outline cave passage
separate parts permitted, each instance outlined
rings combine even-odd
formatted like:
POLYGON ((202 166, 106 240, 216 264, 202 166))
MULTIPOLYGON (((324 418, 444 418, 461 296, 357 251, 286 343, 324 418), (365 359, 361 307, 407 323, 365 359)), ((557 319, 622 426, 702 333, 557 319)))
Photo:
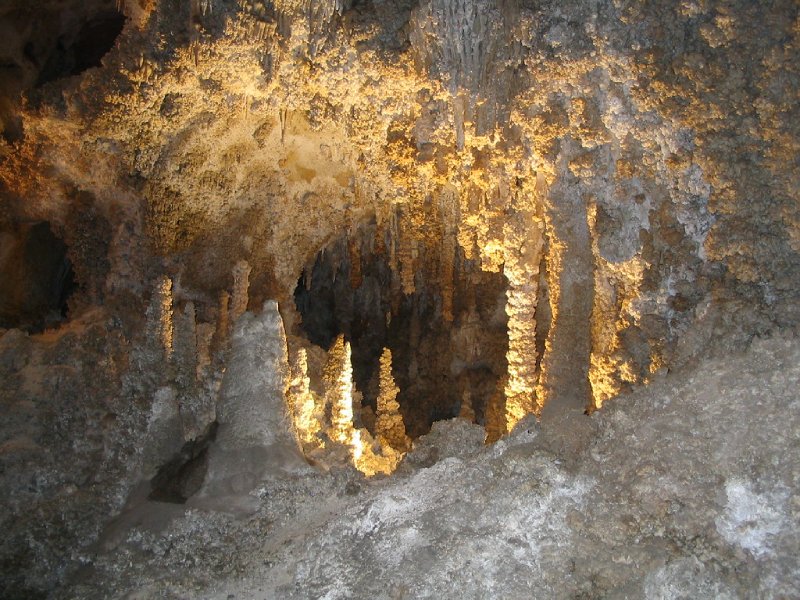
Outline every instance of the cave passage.
POLYGON ((301 330, 309 341, 327 350, 340 333, 351 343, 354 380, 357 391, 361 392, 364 411, 363 425, 372 430, 369 415, 375 411, 379 378, 379 358, 384 347, 391 349, 393 360, 393 375, 400 392, 398 397, 408 436, 415 438, 428 432, 433 422, 458 416, 463 402, 473 409, 476 422, 484 424, 487 402, 496 393, 507 370, 506 353, 508 345, 505 306, 506 279, 502 274, 482 272, 472 261, 456 256, 452 279, 453 317, 452 323, 443 317, 443 288, 441 274, 441 244, 419 242, 420 259, 415 275, 415 293, 403 294, 397 268, 391 264, 390 246, 398 242, 373 222, 362 225, 350 236, 340 238, 318 253, 312 266, 307 267, 300 278, 294 295, 296 306, 302 318, 301 330))
POLYGON ((75 32, 66 32, 60 36, 43 66, 36 83, 37 87, 49 82, 72 76, 77 75, 91 68, 101 66, 102 59, 113 47, 125 24, 125 18, 123 14, 115 10, 109 10, 96 15, 90 18, 75 32))
POLYGON ((19 225, 15 228, 0 231, 0 327, 24 329, 31 333, 38 333, 62 320, 67 315, 68 301, 76 286, 72 264, 68 257, 66 244, 54 234, 48 222, 19 225))

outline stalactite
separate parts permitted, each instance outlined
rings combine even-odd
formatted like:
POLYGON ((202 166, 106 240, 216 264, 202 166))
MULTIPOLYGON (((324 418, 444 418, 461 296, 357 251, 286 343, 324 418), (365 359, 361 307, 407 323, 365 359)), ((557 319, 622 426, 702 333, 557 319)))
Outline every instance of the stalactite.
POLYGON ((348 248, 348 255, 350 266, 350 284, 352 289, 358 289, 363 282, 361 263, 361 237, 357 231, 353 234, 349 235, 347 240, 348 248))
POLYGON ((487 402, 485 414, 486 443, 492 443, 500 439, 507 431, 505 400, 505 389, 507 382, 507 374, 499 381, 495 391, 487 402))
POLYGON ((227 342, 230 332, 229 309, 230 299, 230 295, 225 289, 219 292, 218 307, 218 316, 216 325, 216 329, 214 341, 214 350, 221 350, 227 342))
POLYGON ((171 279, 166 276, 162 276, 157 279, 146 314, 147 318, 146 332, 147 338, 157 344, 165 365, 171 362, 173 353, 173 301, 172 292, 173 284, 171 279))
POLYGON ((389 264, 391 271, 390 291, 391 305, 391 314, 399 314, 402 293, 403 289, 401 275, 401 269, 399 257, 399 241, 400 237, 399 214, 400 208, 396 206, 391 213, 389 227, 388 243, 389 249, 389 264))
POLYGON ((472 397, 469 389, 463 389, 461 403, 458 417, 472 423, 476 422, 476 415, 472 405, 472 397))
MULTIPOLYGON (((451 94, 455 95, 461 90, 468 90, 473 94, 506 102, 502 88, 498 89, 493 75, 500 76, 501 71, 497 66, 506 64, 512 53, 511 23, 506 20, 515 18, 512 11, 498 9, 498 2, 494 0, 431 0, 420 4, 414 12, 410 24, 409 38, 413 57, 418 68, 429 73, 442 80, 451 94)), ((458 124, 455 138, 459 140, 458 124)), ((463 139, 459 148, 463 149, 463 139)))
POLYGON ((413 221, 402 211, 399 216, 398 232, 399 236, 398 242, 397 259, 399 263, 400 271, 400 277, 403 293, 409 295, 415 293, 415 274, 414 270, 415 266, 415 237, 413 234, 413 221))
POLYGON ((280 133, 281 143, 283 144, 285 141, 285 137, 289 116, 288 109, 282 106, 279 112, 280 133))
POLYGON ((204 16, 213 12, 212 0, 191 0, 190 11, 192 18, 196 18, 200 16, 204 16))
POLYGON ((248 291, 249 287, 249 277, 251 270, 251 266, 246 261, 242 260, 237 262, 233 270, 233 291, 231 296, 230 313, 230 322, 234 323, 240 316, 246 312, 249 299, 248 291))
POLYGON ((456 145, 456 150, 460 152, 464 149, 465 141, 465 98, 461 95, 457 95, 453 97, 453 114, 456 145))
POLYGON ((390 217, 388 237, 389 265, 394 273, 399 273, 399 265, 397 257, 397 247, 399 235, 398 228, 398 209, 396 206, 395 209, 391 212, 390 217))
POLYGON ((454 317, 453 310, 454 280, 458 230, 458 199, 454 190, 447 188, 440 195, 439 209, 442 227, 440 273, 440 283, 442 299, 442 315, 445 322, 452 322, 454 317))
POLYGON ((412 309, 411 318, 408 331, 408 343, 411 356, 408 365, 408 376, 411 381, 417 380, 418 374, 418 351, 421 335, 421 325, 419 316, 416 305, 412 309))
POLYGON ((410 447, 410 440, 406 434, 403 418, 399 411, 400 406, 396 399, 400 391, 395 383, 392 372, 392 354, 388 348, 384 348, 380 358, 379 393, 377 400, 377 413, 375 429, 376 435, 382 447, 387 445, 400 452, 406 452, 410 447))
POLYGON ((309 56, 313 59, 325 47, 332 32, 331 25, 336 14, 341 15, 343 10, 342 0, 306 0, 304 8, 305 16, 308 29, 308 50, 309 56))
POLYGON ((308 369, 307 352, 305 348, 300 348, 296 352, 291 364, 291 379, 289 389, 287 394, 295 429, 301 444, 306 451, 320 447, 321 441, 318 435, 322 427, 317 409, 318 405, 313 393, 310 389, 310 379, 308 375, 308 369))
MULTIPOLYGON (((536 366, 537 360, 536 335, 536 311, 538 288, 538 275, 544 238, 542 225, 536 220, 534 210, 535 195, 529 199, 516 198, 517 210, 508 219, 504 227, 504 249, 505 256, 504 273, 508 281, 506 312, 508 316, 508 380, 506 384, 506 424, 509 431, 526 415, 539 412, 541 408, 536 392, 538 381, 536 366)), ((538 183, 537 190, 542 192, 538 183)))
POLYGON ((387 230, 387 225, 385 219, 376 218, 376 222, 375 233, 373 243, 373 254, 386 257, 388 249, 386 240, 387 230))

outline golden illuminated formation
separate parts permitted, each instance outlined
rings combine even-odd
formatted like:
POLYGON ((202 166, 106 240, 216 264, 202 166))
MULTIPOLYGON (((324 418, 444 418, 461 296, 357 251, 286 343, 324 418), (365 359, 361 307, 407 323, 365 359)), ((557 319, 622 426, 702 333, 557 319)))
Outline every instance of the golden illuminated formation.
POLYGON ((328 437, 332 440, 349 447, 352 456, 361 455, 362 447, 360 436, 356 434, 353 422, 353 387, 350 343, 344 340, 344 336, 339 334, 328 353, 328 359, 325 366, 323 375, 325 387, 326 403, 331 408, 331 421, 328 430, 328 437))
POLYGON ((291 380, 288 392, 290 407, 296 432, 304 450, 312 450, 321 446, 322 442, 318 435, 322 427, 317 409, 318 403, 315 399, 314 394, 310 389, 310 379, 308 375, 307 352, 305 348, 300 348, 297 352, 291 368, 291 380))
POLYGON ((535 218, 534 208, 536 196, 543 193, 544 179, 540 176, 537 181, 536 188, 532 198, 522 199, 518 197, 513 200, 518 208, 509 218, 503 229, 505 241, 504 246, 505 259, 504 273, 508 281, 506 312, 508 316, 508 377, 505 390, 506 404, 506 427, 509 432, 523 417, 541 411, 541 404, 536 394, 537 382, 536 317, 539 271, 544 240, 542 224, 535 218))
POLYGON ((163 360, 165 364, 171 361, 173 352, 173 301, 172 292, 173 284, 171 279, 166 276, 160 276, 156 282, 147 311, 147 321, 148 339, 160 341, 160 350, 163 354, 163 360))
MULTIPOLYGON (((357 469, 369 477, 379 473, 391 474, 412 444, 406 434, 398 404, 395 399, 398 391, 391 376, 391 353, 385 349, 381 361, 381 373, 379 407, 376 423, 377 440, 364 428, 356 429, 354 425, 352 368, 350 356, 351 350, 350 345, 340 334, 329 351, 323 374, 326 405, 330 407, 330 426, 325 430, 330 440, 347 448, 348 458, 357 469)), ((313 397, 305 396, 306 385, 298 375, 303 363, 298 352, 298 360, 291 393, 293 398, 306 397, 301 403, 302 408, 295 408, 295 419, 299 435, 306 449, 311 449, 305 440, 310 440, 313 446, 316 428, 321 427, 313 405, 313 397), (301 413, 308 416, 298 418, 301 413)))
POLYGON ((400 406, 396 399, 400 389, 396 386, 392 373, 392 354, 388 348, 384 348, 380 358, 380 369, 379 392, 377 403, 377 415, 375 429, 376 435, 383 450, 388 446, 399 452, 406 452, 410 447, 410 440, 406 434, 403 418, 399 411, 400 406))

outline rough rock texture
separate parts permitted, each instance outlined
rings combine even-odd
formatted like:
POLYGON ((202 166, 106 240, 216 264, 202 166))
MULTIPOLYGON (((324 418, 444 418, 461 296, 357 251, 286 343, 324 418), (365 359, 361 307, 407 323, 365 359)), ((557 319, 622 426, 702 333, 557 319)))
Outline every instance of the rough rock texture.
POLYGON ((380 359, 380 372, 379 393, 377 401, 377 411, 375 425, 375 435, 382 444, 387 444, 396 450, 402 452, 406 452, 411 444, 406 432, 402 416, 399 412, 399 404, 396 400, 399 390, 395 384, 392 372, 392 358, 391 351, 387 347, 382 353, 380 359))
POLYGON ((800 322, 799 74, 800 9, 794 0, 575 0, 40 0, 5 0, 0 7, 0 519, 0 597, 44 596, 74 576, 75 594, 102 595, 112 580, 128 591, 167 572, 178 575, 172 595, 204 595, 215 580, 258 560, 278 561, 270 593, 288 597, 319 594, 329 573, 366 595, 441 595, 445 572, 464 576, 449 592, 466 595, 507 583, 509 594, 638 595, 796 596, 795 445, 788 387, 775 389, 795 368, 717 402, 708 373, 672 394, 662 376, 689 368, 720 343, 744 350, 755 335, 776 334, 739 362, 704 363, 742 384, 747 361, 784 360, 780 343, 800 322), (320 383, 327 347, 341 334, 352 352, 355 410, 347 408, 353 453, 376 425, 380 351, 390 347, 400 412, 410 437, 440 433, 433 423, 463 413, 478 424, 451 425, 456 440, 502 440, 479 457, 457 455, 389 484, 321 460, 332 471, 247 479, 246 525, 196 507, 174 522, 174 543, 158 530, 183 508, 171 505, 136 529, 152 498, 187 500, 215 454, 227 447, 241 453, 240 473, 254 471, 248 444, 290 436, 291 424, 256 410, 266 393, 275 404, 293 380, 285 357, 307 350, 307 369, 294 374, 303 394, 325 395, 320 383), (462 555, 490 552, 469 537, 476 530, 505 556, 475 581, 462 555), (411 548, 437 573, 419 583, 401 581, 402 548, 411 548), (385 555, 365 512, 373 501, 384 521, 396 550, 385 555), (450 530, 425 533, 417 501, 434 503, 434 516, 450 530), (300 558, 298 553, 328 549, 332 539, 348 541, 348 551, 300 558), (655 385, 625 408, 614 407, 618 395, 655 385), (295 537, 303 517, 327 534, 295 537), (540 434, 504 433, 529 429, 533 412, 542 417, 540 434), (256 358, 267 362, 258 380, 246 381, 256 358), (504 538, 504 510, 521 526, 504 538), (470 489, 491 511, 469 506, 470 489), (281 318, 287 335, 265 326, 281 318), (398 501, 380 495, 395 484, 398 501))
POLYGON ((214 507, 230 511, 253 510, 258 503, 257 498, 247 496, 263 481, 285 473, 308 468, 290 424, 290 414, 286 394, 289 387, 286 339, 277 305, 273 300, 265 304, 260 314, 245 313, 237 320, 231 342, 231 348, 226 360, 227 368, 221 386, 216 419, 219 426, 215 442, 209 449, 208 468, 203 487, 192 500, 193 505, 214 507))
MULTIPOLYGON (((305 265, 325 246, 371 217, 393 229, 393 268, 406 295, 433 277, 442 279, 437 309, 446 321, 452 318, 450 282, 453 262, 460 253, 486 271, 508 273, 511 366, 506 393, 524 413, 554 399, 593 407, 672 362, 677 342, 710 300, 738 319, 748 333, 796 322, 799 262, 796 155, 798 7, 792 2, 576 2, 567 9, 552 2, 340 2, 128 2, 119 3, 128 20, 106 55, 82 69, 64 67, 55 78, 26 74, 44 61, 24 51, 26 43, 37 45, 50 4, 22 18, 7 7, 9 60, 30 100, 14 117, 21 123, 3 147, 3 223, 47 219, 67 245, 81 289, 71 303, 78 309, 111 293, 140 292, 157 273, 170 275, 202 314, 214 312, 219 292, 230 288, 233 266, 248 260, 251 306, 273 297, 291 314, 291 293, 305 265), (69 224, 79 197, 105 239, 102 270, 85 247, 99 237, 69 224), (540 271, 538 231, 544 232, 540 271), (520 236, 530 242, 521 255, 520 236)), ((96 3, 72 3, 59 43, 67 48, 82 24, 115 12, 96 3)))
POLYGON ((800 376, 800 344, 796 338, 780 337, 756 341, 746 353, 731 356, 725 351, 693 368, 672 374, 592 415, 600 434, 575 468, 569 468, 543 444, 536 422, 522 421, 512 435, 486 448, 473 430, 482 430, 459 419, 435 424, 431 434, 418 439, 404 466, 391 478, 359 483, 344 471, 298 477, 292 483, 265 487, 260 511, 245 521, 233 521, 220 514, 189 510, 159 530, 134 526, 114 553, 97 557, 93 579, 65 590, 63 596, 73 598, 122 597, 137 590, 146 597, 258 598, 593 598, 789 598, 800 591, 800 495, 800 457, 796 440, 800 376))

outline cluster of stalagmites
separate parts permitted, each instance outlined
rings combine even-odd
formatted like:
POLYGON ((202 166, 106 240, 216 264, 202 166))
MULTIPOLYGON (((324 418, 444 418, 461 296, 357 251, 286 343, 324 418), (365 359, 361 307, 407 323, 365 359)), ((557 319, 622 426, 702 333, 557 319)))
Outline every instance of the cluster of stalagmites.
MULTIPOLYGON (((392 375, 392 355, 386 348, 380 358, 380 389, 374 437, 366 427, 357 427, 360 420, 360 395, 354 388, 350 345, 341 334, 328 351, 322 374, 323 394, 312 391, 308 362, 308 348, 300 347, 290 352, 286 346, 282 349, 288 359, 289 372, 284 374, 287 410, 296 439, 306 457, 318 464, 327 465, 349 462, 367 476, 392 473, 411 446, 396 397, 399 392, 392 375)), ((157 375, 161 381, 172 381, 175 385, 160 387, 159 400, 173 405, 166 411, 178 414, 184 441, 195 439, 216 419, 215 400, 220 387, 218 373, 224 370, 224 355, 234 324, 247 310, 250 267, 244 260, 233 267, 233 293, 221 292, 216 323, 197 323, 194 303, 187 302, 179 309, 179 303, 173 296, 173 281, 165 275, 156 280, 147 312, 146 336, 149 348, 145 354, 149 370, 157 375)))

